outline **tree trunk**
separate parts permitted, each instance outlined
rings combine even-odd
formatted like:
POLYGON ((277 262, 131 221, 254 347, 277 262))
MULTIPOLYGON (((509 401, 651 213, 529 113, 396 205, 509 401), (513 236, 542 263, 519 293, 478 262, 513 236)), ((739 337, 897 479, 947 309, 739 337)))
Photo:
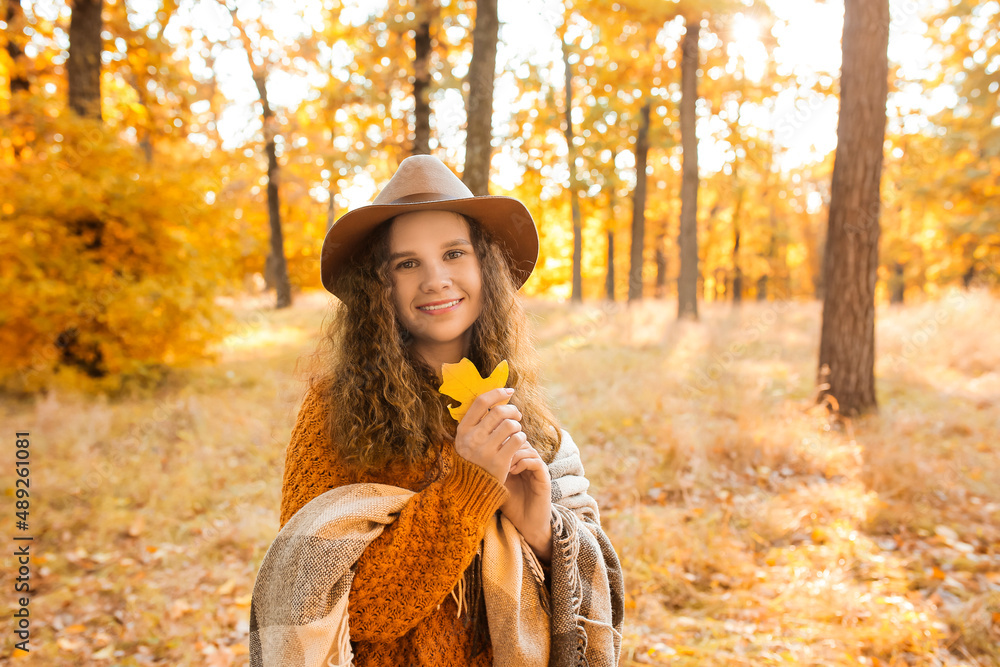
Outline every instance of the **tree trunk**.
POLYGON ((742 301, 743 279, 740 262, 740 242, 741 238, 740 221, 745 190, 743 187, 738 187, 737 193, 737 197, 732 220, 734 232, 734 238, 732 258, 733 265, 732 298, 734 305, 739 305, 742 301))
POLYGON ((414 68, 415 72, 413 88, 414 100, 414 140, 412 154, 430 154, 430 116, 429 89, 431 81, 430 68, 430 59, 432 51, 432 43, 430 33, 430 18, 417 25, 415 32, 415 51, 414 68))
POLYGON ((756 286, 756 301, 767 301, 767 295, 768 275, 764 274, 758 278, 756 286))
POLYGON ((649 129, 651 106, 648 99, 643 105, 640 111, 635 160, 636 166, 636 182, 633 199, 633 205, 628 302, 643 299, 643 269, 645 212, 645 205, 647 185, 647 176, 646 172, 649 146, 649 129))
MULTIPOLYGON (((819 257, 819 264, 818 271, 815 271, 813 276, 814 284, 815 298, 820 301, 825 300, 825 287, 827 254, 826 253, 826 241, 825 237, 817 237, 815 242, 816 252, 816 256, 819 257)), ((810 230, 809 221, 804 221, 803 233, 807 240, 814 236, 810 230)))
POLYGON ((697 74, 699 60, 698 44, 700 25, 697 19, 689 19, 682 43, 680 121, 683 160, 682 165, 681 206, 679 241, 680 269, 678 283, 678 319, 698 319, 697 303, 698 265, 697 218, 698 173, 696 125, 697 74))
POLYGON ((12 67, 9 76, 9 85, 12 102, 19 92, 29 92, 29 85, 23 48, 25 20, 19 0, 8 0, 6 14, 4 18, 6 25, 7 51, 12 67))
POLYGON ((268 161, 267 174, 267 204, 271 235, 271 247, 270 252, 276 291, 276 309, 292 306, 291 291, 283 245, 283 237, 280 214, 279 186, 279 167, 276 156, 275 135, 276 120, 267 98, 266 83, 266 76, 264 72, 256 72, 254 78, 263 108, 263 123, 265 139, 265 149, 268 161))
POLYGON ((766 177, 764 193, 761 198, 769 212, 767 230, 766 271, 756 280, 756 301, 767 301, 769 275, 775 271, 776 263, 776 222, 775 207, 773 199, 774 186, 773 182, 774 176, 773 168, 774 156, 773 132, 771 138, 767 164, 765 169, 766 177))
MULTIPOLYGON (((70 46, 67 62, 68 98, 70 109, 78 115, 102 122, 100 85, 102 41, 102 0, 78 0, 73 3, 69 31, 70 46)), ((94 330, 98 314, 94 313, 82 322, 80 328, 73 326, 63 330, 55 337, 54 345, 59 351, 59 365, 78 368, 93 378, 104 377, 108 371, 100 346, 95 342, 85 344, 81 342, 81 333, 94 330)), ((88 240, 82 248, 86 251, 98 251, 103 245, 105 222, 102 218, 87 214, 67 224, 67 234, 88 240)), ((96 254, 84 260, 99 270, 103 264, 100 254, 96 254)), ((95 302, 95 310, 104 313, 104 302, 95 302)), ((13 10, 8 6, 8 16, 13 10)), ((8 0, 12 3, 20 0, 8 0)))
POLYGON ((569 59, 569 45, 563 40, 562 46, 565 80, 564 134, 567 145, 567 158, 569 171, 571 212, 573 228, 573 252, 571 301, 576 302, 582 302, 582 224, 579 200, 579 187, 576 168, 576 149, 573 141, 574 137, 572 122, 572 71, 569 59))
POLYGON ((328 231, 334 224, 336 220, 336 213, 335 200, 336 190, 332 183, 328 190, 329 196, 327 211, 327 217, 326 230, 328 231))
MULTIPOLYGON (((609 216, 606 229, 607 243, 607 252, 605 286, 605 298, 611 302, 615 302, 615 279, 616 275, 615 264, 615 236, 617 229, 617 220, 616 213, 617 199, 614 176, 604 184, 609 194, 608 208, 609 216)), ((611 163, 611 169, 613 174, 619 151, 614 151, 611 163)))
POLYGON ((265 259, 264 272, 263 270, 264 291, 269 291, 275 288, 277 283, 274 265, 274 258, 273 253, 269 251, 265 259))
MULTIPOLYGON (((27 76, 27 65, 22 46, 25 39, 24 31, 25 23, 23 12, 19 0, 8 0, 4 20, 6 24, 7 53, 10 61, 9 86, 10 98, 10 114, 14 119, 18 116, 22 107, 20 99, 20 93, 29 93, 30 85, 27 76)), ((19 158, 23 147, 19 144, 12 147, 13 156, 15 160, 19 158)))
POLYGON ((888 53, 889 0, 846 0, 845 5, 838 142, 833 173, 825 257, 825 287, 819 361, 820 400, 827 400, 839 414, 850 416, 877 410, 874 376, 874 295, 878 265, 880 190, 888 85, 888 53))
POLYGON ((767 260, 767 268, 765 273, 758 278, 757 283, 757 295, 756 297, 758 301, 766 301, 768 297, 768 291, 770 276, 776 272, 778 263, 776 255, 777 241, 776 217, 773 205, 769 196, 764 199, 769 205, 769 216, 768 241, 766 254, 767 260))
POLYGON ((900 304, 904 303, 905 284, 904 269, 905 267, 903 263, 897 261, 893 263, 893 273, 890 279, 890 303, 895 304, 900 304))
POLYGON ((607 265, 605 285, 605 296, 608 301, 615 301, 615 288, 614 239, 614 230, 612 226, 607 229, 607 265))
POLYGON ((467 105, 467 122, 465 164, 463 171, 463 181, 475 195, 488 195, 492 149, 492 124, 494 85, 499 24, 497 10, 497 0, 476 0, 476 20, 473 36, 473 54, 467 78, 469 85, 469 95, 467 105))
POLYGON ((732 300, 735 305, 741 304, 742 300, 742 295, 743 285, 742 274, 739 261, 740 233, 739 227, 734 230, 733 264, 734 262, 734 275, 732 285, 732 300))
POLYGON ((962 257, 967 264, 967 269, 962 275, 962 279, 963 289, 968 290, 970 289, 976 276, 976 261, 974 254, 976 245, 973 241, 963 246, 962 257))
POLYGON ((333 119, 335 114, 335 109, 328 110, 331 124, 329 128, 330 130, 330 144, 331 156, 327 163, 330 173, 328 191, 329 197, 327 211, 326 231, 328 231, 334 224, 336 220, 336 211, 335 196, 337 192, 338 174, 333 156, 336 149, 334 145, 334 141, 336 137, 336 127, 333 123, 333 119))
POLYGON ((666 297, 667 277, 668 262, 665 247, 666 232, 664 228, 657 236, 655 244, 656 248, 656 267, 655 298, 662 299, 666 297))
POLYGON ((100 79, 101 75, 102 31, 102 0, 74 0, 69 29, 69 55, 67 61, 68 91, 68 100, 70 108, 80 116, 102 120, 100 79))
POLYGON ((975 264, 970 264, 966 271, 962 275, 962 281, 963 289, 969 290, 975 277, 975 264))

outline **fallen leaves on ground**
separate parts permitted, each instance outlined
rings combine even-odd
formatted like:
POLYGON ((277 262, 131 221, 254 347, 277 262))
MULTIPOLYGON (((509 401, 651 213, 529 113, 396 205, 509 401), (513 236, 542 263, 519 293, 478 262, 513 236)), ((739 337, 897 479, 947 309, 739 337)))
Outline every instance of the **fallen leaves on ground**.
MULTIPOLYGON (((878 369, 880 415, 844 425, 811 408, 819 312, 818 303, 785 304, 780 317, 768 317, 770 304, 704 304, 701 323, 677 323, 668 304, 649 303, 596 318, 528 302, 536 311, 544 380, 555 415, 579 444, 604 525, 624 565, 626 612, 622 665, 988 665, 1000 662, 1000 451, 995 444, 1000 415, 1000 374, 1000 346, 997 299, 972 295, 916 353, 907 353, 907 333, 944 307, 940 302, 879 311, 877 339, 893 363, 878 369)), ((308 344, 267 344, 248 365, 245 345, 223 355, 217 366, 191 369, 153 398, 108 402, 53 395, 28 405, 3 402, 4 422, 31 431, 36 462, 33 477, 32 653, 13 655, 19 665, 246 665, 250 598, 258 566, 278 530, 278 506, 285 449, 306 384, 292 375, 296 359, 313 350, 308 344)), ((298 328, 306 340, 318 330, 326 299, 299 299, 293 308, 272 314, 262 327, 298 328)))

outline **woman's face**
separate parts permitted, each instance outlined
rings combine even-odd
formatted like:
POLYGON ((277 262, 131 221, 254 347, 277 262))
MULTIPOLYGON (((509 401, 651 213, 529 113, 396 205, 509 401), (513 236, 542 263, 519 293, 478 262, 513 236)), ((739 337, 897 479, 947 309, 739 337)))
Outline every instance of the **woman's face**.
POLYGON ((394 302, 398 318, 413 337, 416 351, 436 369, 442 363, 454 363, 467 356, 472 326, 481 312, 481 269, 471 242, 470 226, 460 214, 446 211, 425 210, 407 213, 396 217, 389 230, 389 271, 393 282, 394 302))

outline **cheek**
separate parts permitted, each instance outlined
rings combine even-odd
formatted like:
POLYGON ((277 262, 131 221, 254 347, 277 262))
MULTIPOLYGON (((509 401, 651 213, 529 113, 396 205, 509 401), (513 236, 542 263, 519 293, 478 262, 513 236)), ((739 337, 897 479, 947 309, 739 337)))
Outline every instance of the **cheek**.
POLYGON ((466 288, 470 293, 475 293, 477 297, 482 294, 482 275, 478 263, 467 268, 463 277, 466 288))
POLYGON ((477 315, 482 312, 483 296, 483 286, 480 274, 479 274, 478 270, 470 275, 468 281, 466 282, 467 288, 467 292, 477 305, 478 309, 477 315))
POLYGON ((393 282, 392 295, 392 301, 398 317, 402 317, 406 311, 406 294, 405 285, 400 284, 400 281, 397 280, 393 282))

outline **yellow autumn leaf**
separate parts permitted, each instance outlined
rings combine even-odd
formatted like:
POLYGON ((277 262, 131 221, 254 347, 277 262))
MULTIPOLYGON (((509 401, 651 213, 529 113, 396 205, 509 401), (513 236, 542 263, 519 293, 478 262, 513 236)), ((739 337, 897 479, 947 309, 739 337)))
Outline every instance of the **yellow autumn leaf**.
POLYGON ((484 392, 505 386, 509 375, 509 366, 506 360, 501 361, 488 377, 482 377, 472 361, 464 357, 460 362, 453 364, 443 364, 442 369, 443 384, 439 387, 439 392, 459 402, 459 406, 447 405, 453 418, 460 422, 467 412, 472 401, 484 392))
POLYGON ((92 658, 101 660, 102 659, 113 659, 116 646, 115 644, 109 644, 103 648, 92 654, 92 658))

